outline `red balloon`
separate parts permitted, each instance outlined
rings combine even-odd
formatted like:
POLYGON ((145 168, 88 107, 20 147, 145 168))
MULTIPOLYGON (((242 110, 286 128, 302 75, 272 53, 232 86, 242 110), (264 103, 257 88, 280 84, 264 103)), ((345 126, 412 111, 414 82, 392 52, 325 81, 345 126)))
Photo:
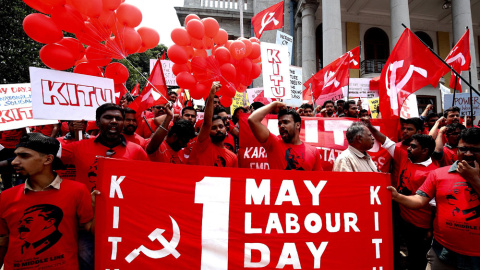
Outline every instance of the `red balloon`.
POLYGON ((79 31, 75 33, 76 38, 81 42, 86 45, 100 45, 100 42, 103 41, 103 40, 97 32, 96 28, 89 22, 85 22, 85 27, 83 28, 79 31))
POLYGON ((79 31, 85 27, 85 23, 83 19, 81 14, 73 7, 69 5, 56 6, 58 7, 53 8, 51 15, 51 19, 63 30, 67 32, 74 33, 79 31))
POLYGON ((252 78, 256 78, 261 75, 262 70, 261 66, 258 64, 252 64, 252 78))
POLYGON ((242 41, 236 40, 237 41, 233 41, 229 49, 231 54, 234 59, 239 60, 243 58, 245 56, 246 52, 246 47, 244 43, 242 41))
POLYGON ((230 61, 230 51, 224 47, 218 47, 215 51, 214 56, 215 54, 216 59, 221 63, 226 63, 230 61))
POLYGON ((89 17, 94 18, 99 17, 103 9, 103 5, 102 0, 71 0, 71 2, 76 9, 81 13, 89 17))
POLYGON ((242 84, 241 83, 237 89, 237 92, 242 93, 246 91, 247 88, 248 87, 242 84))
POLYGON ((242 74, 247 75, 251 73, 252 71, 252 63, 251 59, 247 58, 243 58, 245 59, 241 59, 238 64, 239 70, 240 70, 242 74))
POLYGON ((160 39, 160 37, 157 31, 151 28, 147 27, 142 27, 138 29, 137 30, 137 31, 141 37, 142 41, 142 45, 143 47, 152 48, 156 47, 159 43, 160 39))
POLYGON ((228 82, 234 82, 236 77, 236 69, 233 65, 229 63, 226 63, 220 66, 221 76, 228 82))
POLYGON ((187 54, 188 59, 192 59, 194 55, 194 49, 190 46, 184 46, 183 49, 184 47, 185 51, 187 54))
POLYGON ((55 23, 51 18, 45 15, 38 13, 34 13, 25 17, 23 21, 23 28, 25 32, 29 37, 38 42, 47 44, 56 42, 62 39, 63 35, 62 31, 55 23))
POLYGON ((150 49, 148 48, 143 46, 136 52, 139 53, 143 53, 148 50, 150 49))
POLYGON ((176 81, 179 87, 186 89, 192 89, 194 86, 195 88, 196 81, 195 77, 191 74, 187 72, 183 71, 185 72, 180 72, 176 77, 176 81))
POLYGON ((256 58, 260 57, 261 53, 260 46, 258 43, 252 43, 252 50, 249 56, 250 59, 258 59, 256 58))
POLYGON ((206 91, 208 94, 209 89, 210 88, 203 83, 197 82, 195 86, 196 87, 191 88, 189 91, 190 96, 194 99, 201 99, 205 94, 206 91))
POLYGON ((204 47, 208 50, 213 49, 214 45, 213 39, 211 38, 209 38, 205 36, 203 39, 204 47))
POLYGON ((124 46, 125 49, 127 54, 131 54, 135 53, 139 50, 142 45, 142 40, 140 35, 134 28, 130 27, 125 27, 123 35, 120 41, 123 42, 124 46))
POLYGON ((186 25, 186 29, 189 35, 194 38, 199 39, 203 39, 205 33, 205 29, 203 24, 200 20, 196 19, 191 19, 186 25))
POLYGON ((212 18, 209 17, 202 20, 203 24, 205 28, 205 35, 210 38, 214 38, 218 32, 219 30, 219 25, 216 19, 212 18))
POLYGON ((183 28, 176 28, 172 30, 171 34, 171 38, 174 43, 181 46, 186 46, 190 45, 191 42, 190 37, 187 31, 183 28))
POLYGON ((141 23, 142 19, 142 14, 140 10, 136 7, 132 5, 124 3, 122 3, 118 8, 116 11, 117 19, 119 22, 129 27, 136 27, 141 23))
MULTIPOLYGON (((205 57, 200 57, 196 56, 198 57, 194 57, 191 62, 191 68, 193 74, 194 72, 194 75, 201 76, 205 76, 208 66, 208 65, 207 61, 205 57)), ((197 77, 197 78, 202 79, 204 78, 201 78, 197 77)))
POLYGON ((104 46, 102 47, 97 47, 89 46, 86 50, 86 56, 89 62, 98 66, 105 66, 110 63, 112 59, 109 55, 108 51, 104 46))
POLYGON ((191 38, 191 43, 193 48, 198 49, 205 49, 205 45, 204 44, 203 39, 199 39, 201 40, 195 38, 191 38))
POLYGON ((232 97, 223 96, 221 97, 220 98, 220 102, 222 106, 226 107, 230 107, 232 105, 233 101, 232 97))
POLYGON ((219 29, 219 30, 215 36, 214 39, 215 44, 219 45, 223 45, 224 44, 228 41, 228 34, 225 30, 221 29, 219 29))
POLYGON ((106 41, 105 46, 107 48, 109 56, 115 59, 124 59, 126 56, 126 54, 123 49, 123 46, 120 45, 114 37, 111 37, 110 39, 106 41))
POLYGON ((115 25, 116 21, 116 16, 114 11, 108 10, 103 10, 101 14, 98 18, 98 20, 102 26, 106 29, 110 29, 115 25))
POLYGON ((180 64, 184 64, 187 63, 188 59, 189 59, 185 50, 185 49, 178 45, 174 44, 167 50, 168 57, 172 62, 180 64))
POLYGON ((82 59, 78 60, 75 62, 75 66, 76 66, 82 63, 87 63, 88 61, 88 60, 85 55, 82 59))
POLYGON ((199 19, 201 18, 194 14, 190 14, 188 15, 187 15, 184 22, 185 27, 189 21, 193 19, 201 20, 199 19))
POLYGON ((50 14, 53 7, 50 5, 44 3, 37 0, 23 0, 27 5, 36 10, 46 14, 50 14))
POLYGON ((42 0, 40 1, 44 3, 44 4, 49 5, 53 7, 55 7, 63 5, 66 3, 66 0, 42 0))
POLYGON ((224 47, 228 49, 229 51, 231 44, 234 42, 232 40, 228 40, 224 45, 224 47))
POLYGON ((85 55, 85 49, 82 43, 76 39, 68 37, 66 37, 64 38, 57 43, 68 48, 73 55, 76 60, 78 60, 82 59, 85 55))
POLYGON ((246 52, 244 57, 248 57, 250 54, 252 50, 252 42, 250 40, 246 39, 241 39, 241 41, 245 44, 246 48, 246 52))
POLYGON ((104 10, 108 10, 113 11, 117 9, 122 2, 121 0, 103 0, 103 8, 104 10))
POLYGON ((206 58, 208 56, 206 50, 194 50, 194 57, 201 57, 206 58))
POLYGON ((69 49, 62 45, 56 44, 48 44, 43 46, 40 52, 40 58, 45 65, 53 69, 60 70, 65 70, 70 68, 74 65, 76 60, 72 54, 69 49))
POLYGON ((190 72, 190 69, 188 65, 186 64, 173 64, 172 67, 172 73, 176 76, 181 72, 185 71, 186 72, 190 72))
POLYGON ((77 64, 73 72, 75 73, 93 76, 102 77, 103 77, 103 74, 102 69, 95 65, 91 63, 87 62, 82 62, 84 63, 77 64))
POLYGON ((260 40, 259 39, 255 37, 251 37, 249 40, 253 43, 254 42, 259 44, 260 42, 260 40))
POLYGON ((129 74, 128 70, 123 64, 116 62, 114 63, 110 63, 105 69, 105 77, 113 79, 115 84, 121 84, 127 81, 129 76, 129 74))

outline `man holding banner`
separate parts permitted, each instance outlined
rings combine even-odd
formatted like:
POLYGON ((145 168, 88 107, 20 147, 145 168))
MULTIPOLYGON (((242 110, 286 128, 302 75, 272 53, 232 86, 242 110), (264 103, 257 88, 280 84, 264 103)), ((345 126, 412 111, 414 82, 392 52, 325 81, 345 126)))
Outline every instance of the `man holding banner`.
POLYGON ((276 101, 257 110, 250 115, 248 119, 248 123, 256 139, 260 142, 267 152, 267 157, 270 169, 289 170, 323 171, 321 164, 320 154, 316 148, 301 141, 299 136, 301 128, 301 119, 298 113, 292 109, 288 109, 284 103, 276 101), (278 113, 278 127, 280 135, 276 136, 269 131, 261 122, 270 113, 278 113))

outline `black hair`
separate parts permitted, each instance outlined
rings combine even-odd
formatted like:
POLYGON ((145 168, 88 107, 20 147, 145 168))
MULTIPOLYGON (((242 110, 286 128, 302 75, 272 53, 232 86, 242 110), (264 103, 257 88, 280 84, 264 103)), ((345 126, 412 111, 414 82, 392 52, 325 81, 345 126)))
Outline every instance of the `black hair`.
POLYGON ((217 107, 215 108, 213 113, 214 115, 218 115, 218 114, 223 112, 227 113, 226 109, 222 106, 217 107))
MULTIPOLYGON (((281 117, 285 115, 291 115, 294 121, 294 123, 301 123, 301 119, 300 115, 293 109, 289 108, 287 109, 283 109, 279 111, 278 116, 278 120, 281 117)), ((300 126, 299 131, 301 128, 300 126)))
POLYGON ((368 110, 364 109, 362 109, 359 111, 359 115, 360 114, 367 112, 368 114, 368 110))
POLYGON ((196 113, 194 114, 197 115, 197 113, 195 109, 196 108, 194 108, 190 106, 186 106, 188 107, 184 107, 181 112, 181 115, 183 115, 185 110, 192 110, 196 113))
POLYGON ((343 110, 346 111, 344 110, 349 110, 350 106, 350 104, 355 105, 356 105, 356 102, 353 100, 349 100, 348 102, 347 100, 343 106, 343 110))
POLYGON ((254 108, 252 109, 256 110, 264 106, 266 106, 261 102, 256 101, 258 102, 253 102, 250 106, 250 108, 254 108))
POLYGON ((438 117, 439 117, 437 113, 433 112, 431 112, 427 114, 426 119, 427 123, 431 118, 438 117))
POLYGON ((300 107, 300 108, 305 109, 310 108, 313 112, 314 108, 313 105, 308 103, 303 103, 300 107))
POLYGON ((463 125, 459 123, 453 123, 446 126, 447 131, 446 129, 446 134, 449 133, 455 132, 458 128, 461 131, 467 128, 463 125))
POLYGON ((412 136, 412 140, 416 140, 422 148, 423 149, 428 149, 428 156, 430 157, 434 151, 435 149, 436 144, 435 141, 432 136, 424 134, 415 134, 412 136))
POLYGON ((124 108, 124 113, 127 114, 136 114, 136 111, 132 109, 127 107, 128 108, 124 108))
POLYGON ((235 109, 232 115, 232 122, 235 124, 237 124, 239 120, 238 116, 238 112, 240 111, 244 113, 248 112, 247 111, 244 107, 239 107, 235 109))
POLYGON ((173 126, 169 129, 168 133, 168 137, 173 136, 171 135, 176 134, 178 138, 179 137, 188 138, 186 139, 190 140, 195 137, 195 130, 193 125, 190 121, 182 119, 179 119, 179 120, 175 122, 173 126))
POLYGON ((178 97, 178 95, 175 91, 171 91, 167 94, 169 95, 174 94, 178 97))
POLYGON ((449 112, 456 112, 460 113, 460 108, 456 106, 452 106, 454 107, 451 107, 445 110, 443 115, 446 119, 447 117, 449 112))
POLYGON ((327 100, 323 103, 322 108, 325 108, 327 104, 331 103, 334 107, 335 106, 334 102, 331 100, 327 100))
POLYGON ((221 121, 225 124, 223 125, 226 125, 226 119, 224 119, 217 114, 214 114, 212 118, 212 122, 218 120, 223 120, 221 121))
POLYGON ((417 117, 413 117, 413 118, 404 119, 403 123, 406 124, 410 124, 414 125, 415 128, 418 132, 419 130, 423 131, 424 127, 424 123, 421 119, 417 117))
POLYGON ((96 121, 100 121, 101 116, 107 111, 113 110, 117 110, 121 112, 123 118, 125 116, 125 112, 124 109, 117 105, 113 103, 106 103, 104 104, 103 104, 96 109, 96 121))
POLYGON ((476 128, 472 127, 472 128, 465 129, 461 131, 459 139, 469 144, 480 144, 480 128, 476 128))

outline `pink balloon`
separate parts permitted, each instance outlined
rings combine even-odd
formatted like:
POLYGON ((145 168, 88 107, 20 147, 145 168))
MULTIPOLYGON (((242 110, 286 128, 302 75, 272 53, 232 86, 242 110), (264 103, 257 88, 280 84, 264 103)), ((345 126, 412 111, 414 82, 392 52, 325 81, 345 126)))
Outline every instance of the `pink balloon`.
POLYGON ((51 18, 45 15, 38 13, 34 13, 25 17, 23 21, 23 28, 25 32, 29 37, 38 42, 47 44, 56 42, 62 39, 63 35, 62 31, 55 23, 51 18))
POLYGON ((111 63, 106 67, 105 72, 105 77, 113 79, 115 84, 121 84, 127 81, 128 80, 129 74, 128 70, 123 64, 116 62, 115 63, 111 63))

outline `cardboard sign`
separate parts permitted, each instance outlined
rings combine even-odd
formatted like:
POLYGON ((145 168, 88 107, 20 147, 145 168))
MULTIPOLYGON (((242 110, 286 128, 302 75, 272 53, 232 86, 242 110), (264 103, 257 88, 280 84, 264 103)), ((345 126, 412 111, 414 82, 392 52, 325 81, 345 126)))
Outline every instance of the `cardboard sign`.
MULTIPOLYGON (((473 103, 473 112, 474 116, 476 116, 480 114, 480 99, 478 95, 472 92, 473 102, 470 100, 470 93, 456 93, 455 96, 455 101, 454 106, 456 106, 460 108, 460 115, 463 116, 470 116, 471 112, 471 104, 473 103)), ((453 94, 445 94, 444 97, 443 109, 445 110, 451 107, 452 105, 453 98, 453 94)))
POLYGON ((100 158, 98 165, 98 189, 101 193, 96 202, 95 269, 181 269, 190 270, 213 269, 217 270, 238 269, 393 269, 391 206, 391 194, 386 188, 390 182, 390 175, 377 173, 349 173, 286 171, 276 170, 272 171, 180 165, 100 158))
POLYGON ((289 64, 291 65, 293 62, 293 37, 285 33, 278 30, 277 31, 276 40, 276 44, 281 45, 287 46, 288 48, 288 55, 290 60, 289 64))
POLYGON ((297 107, 301 106, 303 102, 303 96, 302 71, 302 67, 290 66, 290 83, 291 87, 292 99, 288 99, 284 101, 288 106, 297 107))
MULTIPOLYGON (((173 62, 169 60, 160 60, 162 67, 166 83, 167 86, 178 86, 178 84, 176 82, 176 77, 173 73, 172 70, 173 62)), ((150 74, 151 74, 157 59, 150 59, 150 74)))
POLYGON ((379 111, 379 98, 377 97, 378 98, 369 99, 369 106, 371 115, 373 119, 376 119, 378 117, 379 111))
POLYGON ((254 100, 257 96, 263 92, 263 87, 259 87, 261 88, 250 88, 246 90, 247 94, 248 101, 250 104, 254 102, 254 100))
POLYGON ((248 101, 246 100, 244 94, 246 93, 242 93, 236 92, 236 93, 233 99, 232 100, 232 104, 230 107, 230 111, 232 115, 233 113, 237 108, 249 105, 248 101))
POLYGON ((288 48, 285 46, 262 42, 261 45, 262 69, 263 77, 264 94, 266 98, 272 98, 291 99, 292 97, 291 93, 289 65, 290 61, 288 57, 288 48))
POLYGON ((38 119, 69 120, 95 120, 95 114, 97 107, 105 103, 115 103, 117 98, 120 99, 120 93, 115 93, 114 83, 112 79, 104 78, 54 70, 30 67, 30 74, 32 93, 33 117, 38 119))
POLYGON ((32 106, 32 96, 30 84, 27 83, 23 84, 10 84, 0 85, 0 131, 16 129, 31 126, 54 124, 59 122, 56 120, 45 120, 33 119, 32 106))
POLYGON ((350 78, 349 81, 349 98, 369 98, 367 99, 379 97, 378 96, 378 90, 370 90, 370 83, 371 79, 369 78, 350 78))

